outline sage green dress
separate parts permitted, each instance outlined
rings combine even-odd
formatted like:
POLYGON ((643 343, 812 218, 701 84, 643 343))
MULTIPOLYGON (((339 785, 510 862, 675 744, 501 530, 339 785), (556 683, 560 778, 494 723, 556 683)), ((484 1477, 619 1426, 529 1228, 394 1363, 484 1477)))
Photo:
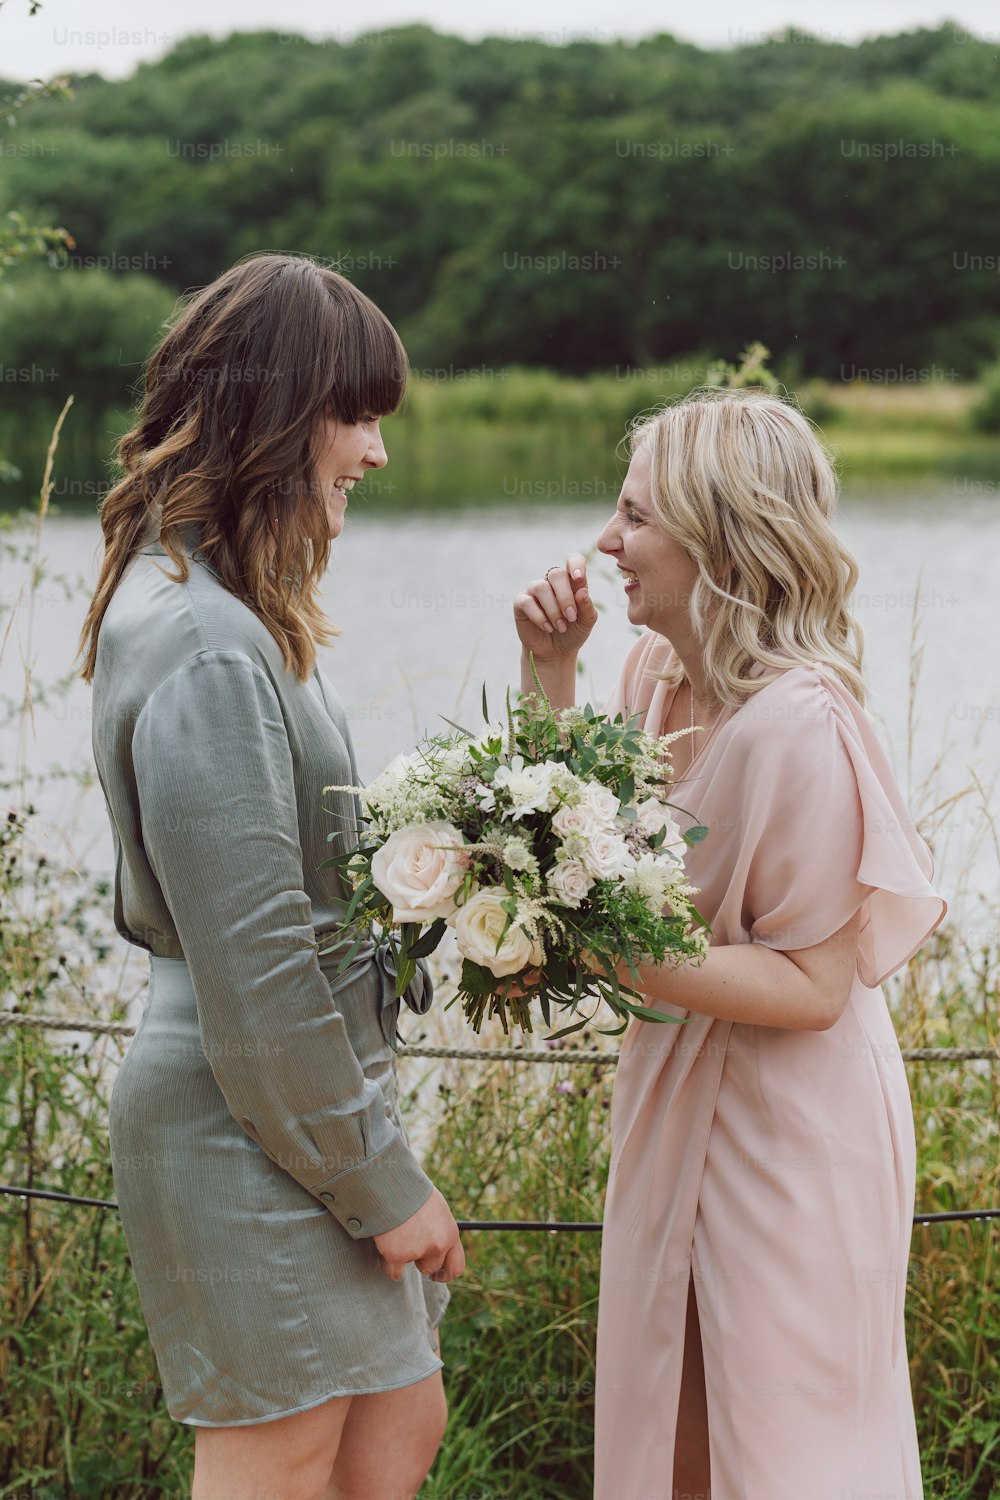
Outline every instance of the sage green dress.
POLYGON ((441 1369, 434 1334, 450 1293, 409 1265, 399 1283, 384 1275, 372 1237, 410 1218, 433 1188, 411 1148, 396 1100, 394 974, 383 949, 368 941, 344 975, 336 975, 340 953, 322 954, 346 906, 338 871, 319 865, 355 841, 358 805, 351 793, 323 793, 326 784, 358 784, 344 706, 321 670, 304 684, 288 671, 273 636, 198 553, 199 531, 184 530, 191 577, 181 584, 159 540, 140 549, 117 588, 101 625, 93 690, 93 751, 110 818, 116 860, 115 925, 123 938, 149 952, 149 986, 140 1022, 114 1082, 108 1129, 115 1186, 140 1300, 171 1418, 195 1426, 247 1425, 304 1410, 332 1397, 402 1388, 441 1369))

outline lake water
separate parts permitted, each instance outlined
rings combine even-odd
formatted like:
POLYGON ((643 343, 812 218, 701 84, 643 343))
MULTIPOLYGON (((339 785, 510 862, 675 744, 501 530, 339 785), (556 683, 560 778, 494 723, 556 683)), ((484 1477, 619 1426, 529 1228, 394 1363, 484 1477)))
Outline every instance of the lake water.
MULTIPOLYGON (((514 594, 571 550, 590 548, 614 502, 603 499, 535 505, 522 499, 442 512, 422 511, 381 517, 362 502, 353 506, 326 575, 324 607, 345 632, 320 658, 348 709, 362 776, 370 778, 398 751, 410 749, 422 732, 444 729, 442 715, 476 728, 484 683, 493 714, 502 706, 505 687, 518 684, 519 648, 510 618, 514 594)), ((1000 554, 1000 509, 987 497, 885 492, 844 496, 838 526, 862 570, 855 606, 865 630, 870 706, 916 819, 979 777, 994 816, 998 810, 994 784, 1000 739, 1000 667, 995 642, 995 560, 1000 554), (923 655, 911 734, 908 727, 911 635, 915 617, 923 655)), ((45 522, 41 551, 45 572, 81 581, 69 598, 51 576, 40 582, 29 639, 28 611, 15 603, 27 571, 23 563, 0 558, 0 636, 7 632, 0 663, 0 694, 9 706, 20 701, 28 666, 36 696, 33 731, 22 741, 10 721, 0 732, 6 777, 24 752, 34 774, 55 767, 91 765, 91 689, 77 678, 68 696, 44 701, 43 690, 73 671, 72 659, 103 546, 97 517, 63 512, 45 522)), ((977 898, 997 896, 997 851, 987 832, 984 804, 968 798, 930 826, 939 885, 965 923, 992 940, 995 926, 977 898)), ((35 832, 57 858, 90 870, 111 873, 112 847, 101 790, 51 780, 34 796, 41 813, 35 832)), ((603 614, 584 655, 580 695, 600 705, 610 691, 635 632, 626 619, 624 597, 612 566, 596 553, 590 583, 603 614)), ((16 533, 26 547, 33 533, 16 533)))

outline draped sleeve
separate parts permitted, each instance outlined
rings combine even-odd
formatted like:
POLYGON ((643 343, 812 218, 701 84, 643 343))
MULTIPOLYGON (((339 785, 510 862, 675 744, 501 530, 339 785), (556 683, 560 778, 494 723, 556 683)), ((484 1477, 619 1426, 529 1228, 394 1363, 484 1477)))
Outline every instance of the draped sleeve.
POLYGON ((827 939, 862 908, 857 967, 862 982, 873 989, 903 966, 943 920, 948 904, 933 887, 934 863, 931 851, 912 824, 886 755, 865 712, 835 674, 819 666, 790 668, 742 707, 738 715, 745 768, 741 790, 742 860, 745 871, 744 924, 752 940, 783 951, 808 947, 827 939))

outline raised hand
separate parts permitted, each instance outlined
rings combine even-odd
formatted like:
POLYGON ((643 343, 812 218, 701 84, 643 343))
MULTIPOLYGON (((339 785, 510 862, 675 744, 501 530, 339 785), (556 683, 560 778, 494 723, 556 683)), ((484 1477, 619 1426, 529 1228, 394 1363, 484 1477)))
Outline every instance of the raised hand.
POLYGON ((566 564, 549 570, 548 577, 535 580, 515 597, 513 608, 516 627, 524 653, 532 652, 537 664, 575 657, 586 642, 597 620, 597 612, 590 597, 585 559, 580 552, 568 555, 566 564))

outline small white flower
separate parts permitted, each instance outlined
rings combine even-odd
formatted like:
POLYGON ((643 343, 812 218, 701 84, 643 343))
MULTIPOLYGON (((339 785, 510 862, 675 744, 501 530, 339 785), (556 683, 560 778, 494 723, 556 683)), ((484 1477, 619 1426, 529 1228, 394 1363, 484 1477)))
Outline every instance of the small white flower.
POLYGON ((579 805, 583 801, 587 783, 582 780, 567 766, 559 762, 548 762, 551 766, 551 796, 549 804, 550 810, 559 804, 571 806, 579 805))
POLYGON ((440 775, 450 780, 457 780, 472 770, 466 742, 462 742, 448 746, 443 752, 436 764, 435 770, 440 775))
POLYGON ((561 834, 560 848, 556 857, 560 860, 574 859, 582 861, 585 855, 591 833, 584 833, 577 829, 571 829, 561 834))
POLYGON ((533 868, 537 862, 535 856, 526 840, 518 838, 510 838, 504 844, 502 850, 503 863, 513 870, 520 871, 533 868))
POLYGON ((548 805, 551 789, 551 770, 548 762, 526 767, 521 756, 514 756, 509 766, 500 765, 493 778, 494 791, 504 791, 510 802, 510 810, 505 815, 511 819, 517 819, 529 813, 544 810, 548 805))
POLYGON ((492 786, 484 784, 476 789, 475 795, 479 803, 480 812, 491 812, 495 810, 496 806, 496 800, 495 793, 492 786))
POLYGON ((398 756, 360 793, 360 800, 366 811, 385 804, 390 804, 398 794, 405 777, 407 769, 402 763, 408 757, 398 756))
POLYGON ((655 855, 648 853, 640 857, 631 871, 626 874, 624 882, 627 888, 636 892, 644 899, 654 915, 660 915, 666 902, 666 891, 670 883, 670 876, 655 855))
POLYGON ((500 721, 496 721, 487 725, 477 738, 469 742, 481 751, 487 753, 491 741, 500 741, 503 745, 508 731, 506 723, 500 721))
POLYGON ((420 758, 414 754, 401 752, 386 766, 381 775, 389 780, 402 781, 416 765, 420 764, 420 758))
POLYGON ((558 718, 562 728, 568 731, 587 729, 589 722, 585 713, 580 707, 574 705, 559 711, 558 718))

